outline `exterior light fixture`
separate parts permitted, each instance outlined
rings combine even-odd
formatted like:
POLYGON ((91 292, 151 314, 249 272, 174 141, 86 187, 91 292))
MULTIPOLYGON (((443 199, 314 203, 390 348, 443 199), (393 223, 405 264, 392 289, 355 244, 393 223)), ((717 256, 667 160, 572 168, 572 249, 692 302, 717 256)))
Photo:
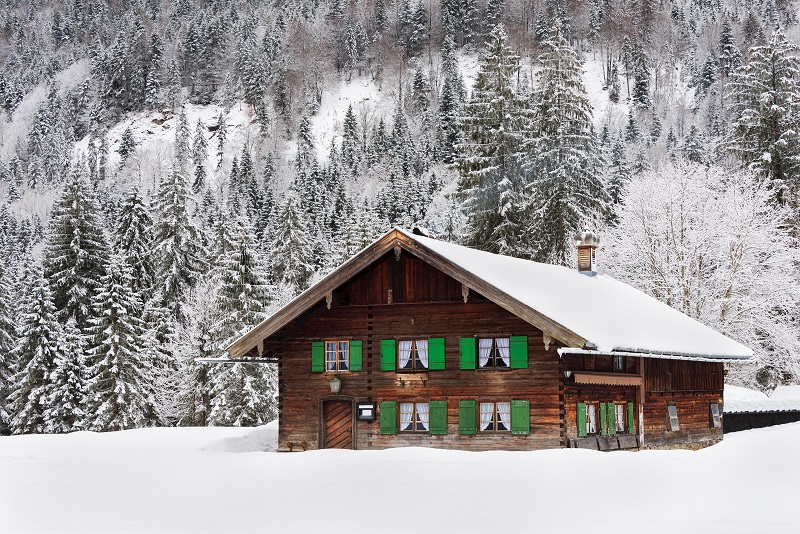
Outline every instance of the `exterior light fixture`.
POLYGON ((570 370, 564 370, 564 372, 563 373, 565 378, 570 378, 572 374, 572 371, 570 370))
POLYGON ((329 386, 330 384, 330 390, 332 394, 339 394, 339 393, 341 389, 341 381, 338 377, 334 376, 330 381, 329 386))

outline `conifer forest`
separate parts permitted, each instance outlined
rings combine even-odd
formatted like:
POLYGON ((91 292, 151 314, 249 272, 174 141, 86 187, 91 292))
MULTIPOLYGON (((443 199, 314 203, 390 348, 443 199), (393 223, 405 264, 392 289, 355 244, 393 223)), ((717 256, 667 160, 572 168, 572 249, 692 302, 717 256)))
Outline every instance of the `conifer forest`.
POLYGON ((102 431, 161 425, 259 425, 276 418, 277 370, 271 365, 207 365, 195 359, 223 357, 226 345, 394 226, 427 228, 439 238, 497 253, 570 266, 575 264, 572 236, 586 226, 600 234, 599 271, 626 282, 754 349, 755 361, 729 365, 727 382, 764 390, 800 381, 800 7, 792 0, 70 0, 4 0, 0 1, 0 285, 0 431, 7 433, 102 431))

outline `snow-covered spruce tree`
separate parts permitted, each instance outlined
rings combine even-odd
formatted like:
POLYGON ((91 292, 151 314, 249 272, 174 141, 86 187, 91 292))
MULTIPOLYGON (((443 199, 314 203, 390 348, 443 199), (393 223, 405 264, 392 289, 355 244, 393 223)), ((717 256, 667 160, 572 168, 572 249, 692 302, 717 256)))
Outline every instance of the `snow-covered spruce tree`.
POLYGON ((62 194, 53 207, 45 245, 43 263, 44 275, 52 288, 54 304, 60 319, 64 322, 72 316, 79 330, 84 331, 92 314, 91 300, 99 284, 109 252, 104 230, 105 226, 95 193, 83 174, 82 164, 78 163, 62 194))
POLYGON ((296 197, 292 194, 288 194, 278 213, 274 238, 272 242, 271 253, 271 263, 273 270, 273 278, 276 283, 287 285, 297 292, 304 290, 313 271, 312 260, 312 249, 305 222, 296 197))
POLYGON ((521 234, 519 215, 519 202, 518 157, 522 145, 523 105, 517 94, 515 82, 520 58, 508 47, 506 33, 502 25, 498 25, 492 32, 480 60, 480 68, 470 100, 465 106, 461 122, 464 136, 456 162, 462 176, 460 185, 468 215, 468 230, 465 242, 470 246, 503 254, 518 256, 523 254, 519 241, 521 234))
POLYGON ((132 275, 131 279, 132 287, 136 292, 152 288, 154 281, 154 259, 152 255, 152 240, 153 222, 148 208, 137 189, 133 188, 124 199, 121 206, 117 225, 114 231, 114 249, 123 256, 124 261, 130 266, 132 275))
POLYGON ((155 289, 160 293, 160 304, 178 314, 180 296, 187 288, 192 286, 202 268, 204 256, 197 230, 188 215, 189 189, 188 179, 177 160, 174 169, 160 182, 154 204, 156 218, 154 235, 155 239, 154 255, 158 260, 156 267, 155 289))
POLYGON ((531 96, 532 113, 531 132, 525 143, 524 167, 529 180, 527 194, 526 220, 529 226, 530 246, 533 258, 539 261, 566 264, 572 249, 571 238, 584 225, 594 225, 606 215, 608 208, 608 196, 600 179, 602 164, 598 142, 593 128, 591 107, 587 99, 582 79, 582 70, 576 54, 563 37, 559 36, 544 43, 544 53, 538 58, 543 68, 537 73, 538 81, 531 96))
POLYGON ((93 324, 94 346, 90 353, 93 364, 90 373, 91 410, 88 419, 88 428, 99 431, 107 431, 133 428, 154 424, 152 363, 143 350, 144 330, 141 319, 131 313, 142 308, 139 296, 131 288, 131 270, 122 258, 113 254, 107 267, 107 274, 103 277, 101 289, 93 301, 97 314, 93 324))
POLYGON ((192 160, 194 167, 194 178, 192 184, 192 189, 193 193, 198 194, 206 187, 207 176, 206 167, 206 161, 208 157, 208 142, 205 136, 205 128, 199 119, 196 125, 192 146, 192 160))
POLYGON ((50 377, 56 366, 63 332, 61 325, 57 321, 51 292, 47 282, 36 269, 30 268, 25 277, 30 286, 23 304, 17 334, 18 342, 11 355, 16 362, 18 371, 13 380, 14 386, 9 401, 11 417, 11 428, 14 433, 38 433, 44 431, 44 414, 48 407, 48 401, 51 393, 50 384, 50 377))
MULTIPOLYGON (((221 314, 220 319, 212 328, 210 334, 213 345, 220 354, 238 336, 264 319, 269 297, 265 274, 260 270, 264 262, 257 250, 254 233, 247 220, 241 218, 236 221, 233 249, 226 255, 221 276, 221 285, 217 293, 217 301, 221 314)), ((251 426, 267 423, 277 415, 275 396, 277 389, 277 370, 270 366, 237 363, 216 367, 211 371, 212 395, 209 422, 214 425, 251 426)))
POLYGON ((86 343, 86 337, 77 329, 74 319, 70 319, 65 326, 61 337, 53 369, 49 377, 49 382, 47 386, 46 407, 43 413, 43 430, 47 433, 64 433, 83 429, 86 421, 89 389, 87 377, 88 367, 85 359, 86 343))
POLYGON ((733 73, 728 84, 728 94, 732 124, 726 142, 728 149, 741 159, 743 164, 769 181, 778 203, 789 201, 796 202, 800 184, 800 68, 799 47, 786 39, 782 31, 776 31, 765 45, 755 47, 750 50, 748 62, 733 73))
POLYGON ((10 417, 8 407, 8 398, 12 389, 13 377, 16 366, 12 352, 17 342, 16 333, 17 307, 13 305, 9 289, 14 285, 9 273, 9 269, 0 266, 0 434, 7 431, 10 417))
POLYGON ((753 348, 756 355, 755 363, 732 365, 728 380, 736 384, 767 388, 780 382, 796 380, 800 373, 800 325, 796 322, 800 308, 800 289, 796 282, 796 266, 800 260, 800 248, 787 230, 788 208, 772 206, 767 186, 751 175, 682 161, 634 177, 631 182, 615 228, 606 228, 605 258, 600 261, 607 272, 696 319, 753 348))

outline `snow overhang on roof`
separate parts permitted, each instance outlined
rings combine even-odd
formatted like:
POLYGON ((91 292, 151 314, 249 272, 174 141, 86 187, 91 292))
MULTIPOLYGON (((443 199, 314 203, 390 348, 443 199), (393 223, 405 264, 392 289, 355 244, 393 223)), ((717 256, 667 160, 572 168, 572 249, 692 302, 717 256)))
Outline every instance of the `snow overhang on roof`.
POLYGON ((398 246, 420 258, 555 338, 573 352, 590 348, 597 353, 712 361, 746 360, 754 355, 750 349, 632 287, 605 275, 586 277, 574 269, 499 255, 413 234, 399 228, 394 228, 296 298, 275 314, 228 347, 231 357, 238 357, 253 349, 267 337, 279 329, 389 250, 398 246))

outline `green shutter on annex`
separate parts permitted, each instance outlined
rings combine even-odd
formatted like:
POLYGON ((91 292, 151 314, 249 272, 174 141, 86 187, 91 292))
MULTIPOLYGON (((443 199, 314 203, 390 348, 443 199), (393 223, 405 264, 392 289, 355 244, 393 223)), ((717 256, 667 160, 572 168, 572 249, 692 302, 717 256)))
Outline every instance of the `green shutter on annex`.
POLYGON ((510 348, 510 368, 515 369, 528 368, 528 351, 527 336, 510 336, 509 340, 510 348))
POLYGON ((312 342, 311 361, 311 372, 324 372, 324 357, 325 359, 324 342, 322 341, 316 341, 312 342))
POLYGON ((526 435, 530 434, 530 409, 528 400, 512 400, 511 405, 511 431, 512 435, 526 435))
POLYGON ((397 433, 397 414, 396 416, 397 405, 396 401, 381 401, 379 414, 380 418, 380 433, 386 435, 393 435, 397 433))
POLYGON ((429 404, 429 432, 433 435, 442 435, 447 433, 447 401, 435 401, 431 400, 429 404))
POLYGON ((349 361, 349 371, 362 371, 362 340, 350 340, 349 361))
POLYGON ((583 437, 587 436, 586 419, 586 403, 577 403, 577 420, 578 436, 583 437))
POLYGON ((428 341, 428 366, 429 370, 445 370, 445 338, 430 338, 428 341))
POLYGON ((476 434, 476 401, 472 400, 461 400, 459 403, 459 434, 464 435, 469 435, 476 434))
POLYGON ((393 339, 389 340, 381 340, 381 371, 391 371, 396 369, 396 341, 393 339))
POLYGON ((627 431, 630 435, 635 433, 634 405, 633 402, 627 402, 627 424, 628 422, 627 431))
POLYGON ((607 420, 608 434, 611 435, 616 435, 616 408, 614 403, 608 403, 607 408, 607 412, 608 422, 607 420))
POLYGON ((607 407, 605 403, 600 403, 599 410, 600 408, 600 435, 607 435, 608 431, 607 418, 607 407))
POLYGON ((460 338, 459 342, 460 350, 460 369, 476 369, 476 340, 473 336, 468 338, 460 338))

